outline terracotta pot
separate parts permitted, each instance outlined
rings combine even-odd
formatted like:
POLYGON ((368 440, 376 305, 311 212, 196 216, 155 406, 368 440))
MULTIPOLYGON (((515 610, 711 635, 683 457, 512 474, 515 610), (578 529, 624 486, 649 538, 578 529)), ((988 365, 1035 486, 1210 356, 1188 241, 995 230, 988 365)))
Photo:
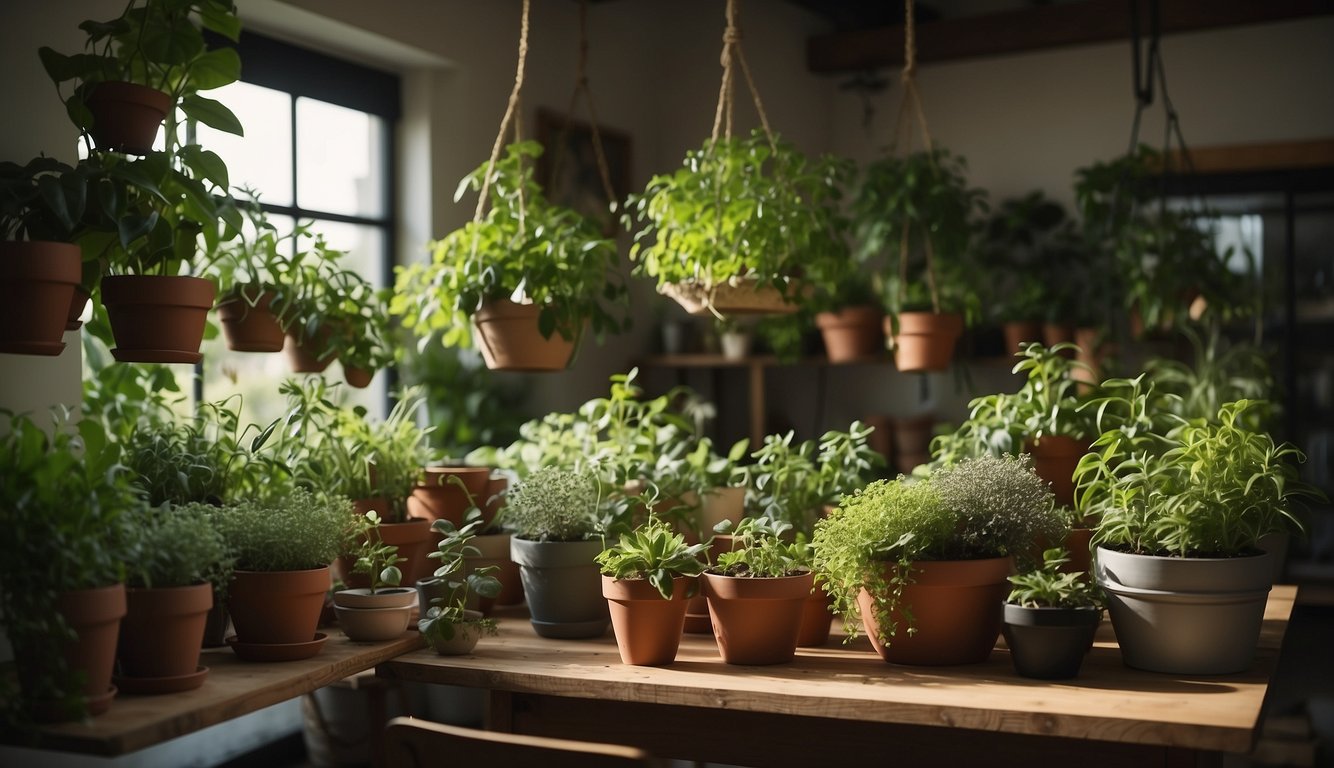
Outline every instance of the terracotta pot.
POLYGON ((722 576, 706 572, 702 576, 702 587, 707 600, 715 638, 724 661, 730 664, 761 665, 783 663, 791 660, 795 652, 804 604, 813 587, 813 574, 774 578, 755 578, 722 576))
POLYGON ((646 579, 630 580, 618 580, 602 575, 602 593, 608 602, 611 619, 622 662, 629 665, 659 666, 672 663, 675 659, 682 634, 689 594, 697 588, 697 579, 690 577, 673 578, 673 593, 671 599, 665 599, 646 579))
POLYGON ((1020 350, 1022 344, 1032 342, 1042 342, 1042 324, 1034 321, 1023 321, 1021 322, 1007 322, 1002 327, 1005 342, 1006 355, 1011 356, 1016 355, 1020 350))
POLYGON ((1035 470, 1039 477, 1050 484, 1058 505, 1073 506, 1075 486, 1073 473, 1081 458, 1088 452, 1090 442, 1065 436, 1055 435, 1047 435, 1038 440, 1027 439, 1024 444, 1024 450, 1032 456, 1035 470))
MULTIPOLYGON (((397 565, 402 573, 401 584, 410 586, 417 580, 432 575, 439 561, 428 558, 438 539, 430 530, 430 522, 422 519, 410 519, 401 523, 381 523, 379 527, 380 538, 386 544, 398 547, 398 556, 406 559, 397 565)), ((356 558, 351 555, 341 555, 335 563, 336 576, 349 588, 366 588, 370 586, 369 575, 352 573, 356 558)))
POLYGON ((286 335, 270 308, 275 295, 270 292, 263 292, 253 306, 245 299, 238 296, 222 301, 217 308, 228 347, 232 351, 270 353, 282 351, 286 335))
POLYGON ((362 389, 366 388, 371 382, 374 376, 375 371, 352 366, 344 365, 343 371, 345 382, 352 387, 362 389))
MULTIPOLYGON (((688 602, 684 631, 693 634, 713 634, 713 629, 709 606, 701 585, 701 593, 691 598, 688 602)), ((735 548, 735 536, 723 534, 713 536, 709 549, 704 559, 707 565, 716 563, 720 554, 730 551, 735 548)))
POLYGON ((975 663, 987 660, 1001 630, 1003 601, 1009 590, 1008 578, 1012 561, 1007 557, 977 560, 916 562, 912 566, 912 583, 903 588, 901 608, 890 615, 899 628, 888 646, 881 641, 879 624, 872 610, 872 596, 863 588, 858 597, 858 604, 865 628, 877 653, 887 662, 917 665, 949 665, 975 663), (903 609, 911 610, 916 633, 908 635, 909 620, 903 609))
POLYGON ((298 329, 289 330, 287 334, 284 349, 292 371, 296 373, 322 373, 336 357, 336 353, 329 347, 329 340, 332 335, 332 329, 323 325, 313 336, 306 336, 298 329))
POLYGON ((1092 556, 1091 541, 1094 529, 1077 527, 1071 529, 1064 540, 1064 546, 1069 556, 1069 561, 1061 566, 1059 570, 1064 573, 1092 573, 1092 556))
POLYGON ((369 589, 353 589, 341 590, 334 593, 334 603, 338 624, 350 640, 362 642, 373 642, 391 640, 399 637, 407 630, 413 607, 417 604, 418 592, 413 586, 378 590, 372 594, 369 589))
POLYGON ((574 353, 577 339, 567 339, 558 332, 553 332, 550 338, 544 338, 538 328, 538 320, 541 310, 540 306, 533 304, 517 304, 506 299, 485 302, 472 318, 479 349, 488 368, 494 370, 533 371, 558 371, 566 369, 574 353))
MULTIPOLYGON (((491 472, 490 467, 428 467, 423 470, 423 483, 416 486, 408 500, 408 512, 410 516, 430 520, 447 519, 457 527, 463 526, 466 512, 475 503, 483 512, 485 517, 487 498, 486 494, 491 472), (462 482, 467 492, 448 480, 451 476, 456 477, 462 482)), ((488 519, 482 527, 490 525, 488 519)))
POLYGON ((819 647, 825 645, 829 639, 833 615, 831 611, 833 604, 833 599, 817 586, 803 603, 801 622, 797 642, 797 647, 819 647))
POLYGON ((65 328, 66 331, 78 330, 82 325, 81 317, 91 298, 89 292, 80 285, 75 287, 75 289, 71 300, 65 328))
MULTIPOLYGON (((1088 369, 1076 367, 1071 374, 1076 381, 1093 386, 1100 384, 1104 377, 1103 362, 1109 351, 1108 345, 1103 343, 1103 331, 1099 328, 1080 327, 1075 330, 1075 342, 1079 348, 1075 358, 1088 369)), ((1087 390, 1087 386, 1080 389, 1087 390)))
POLYGON ((230 586, 228 605, 238 640, 248 645, 293 644, 309 643, 314 639, 325 596, 331 584, 328 566, 309 570, 267 572, 236 570, 230 586))
POLYGON ((934 414, 925 414, 921 416, 897 418, 892 421, 892 433, 894 466, 900 472, 908 475, 916 466, 930 460, 930 444, 934 434, 935 418, 934 414))
POLYGON ((181 681, 182 687, 162 691, 187 690, 201 686, 205 677, 196 675, 208 615, 213 605, 213 589, 210 583, 171 588, 128 589, 126 593, 128 612, 121 625, 117 655, 122 678, 189 678, 181 681))
MULTIPOLYGON (((1044 345, 1049 348, 1061 343, 1075 343, 1075 326, 1067 324, 1048 322, 1042 325, 1042 340, 1044 345)), ((1069 358, 1074 358, 1074 350, 1065 350, 1061 354, 1069 358)))
POLYGON ((884 321, 885 333, 894 340, 894 350, 896 366, 901 371, 944 371, 949 367, 957 340, 963 331, 963 317, 956 313, 903 312, 897 317, 899 328, 895 331, 893 317, 887 316, 884 321))
MULTIPOLYGON (((89 715, 98 715, 107 711, 116 692, 111 683, 119 625, 127 610, 124 585, 117 584, 107 587, 65 592, 58 595, 56 608, 77 635, 77 640, 63 644, 63 655, 68 669, 84 675, 81 691, 89 715)), ((32 699, 33 693, 36 689, 35 675, 45 670, 31 658, 34 651, 23 647, 15 647, 16 668, 21 688, 29 700, 31 714, 39 721, 57 721, 77 718, 80 713, 68 711, 60 701, 32 699)))
POLYGON ((81 251, 77 245, 44 241, 0 241, 0 353, 56 356, 65 348, 63 338, 73 297, 81 278, 81 251))
POLYGON ((116 344, 113 354, 118 361, 157 363, 195 363, 202 359, 199 349, 207 319, 208 310, 213 306, 216 290, 214 283, 203 278, 183 276, 129 276, 105 276, 101 283, 102 302, 107 311, 116 344))
POLYGON ((99 149, 141 155, 151 152, 158 130, 172 103, 171 95, 148 87, 132 83, 111 81, 97 84, 87 98, 86 103, 93 116, 93 124, 89 131, 99 149))
POLYGON ((815 321, 822 334, 828 359, 834 363, 879 358, 884 353, 884 338, 882 330, 883 313, 879 308, 870 306, 845 307, 837 312, 821 312, 816 315, 815 321))

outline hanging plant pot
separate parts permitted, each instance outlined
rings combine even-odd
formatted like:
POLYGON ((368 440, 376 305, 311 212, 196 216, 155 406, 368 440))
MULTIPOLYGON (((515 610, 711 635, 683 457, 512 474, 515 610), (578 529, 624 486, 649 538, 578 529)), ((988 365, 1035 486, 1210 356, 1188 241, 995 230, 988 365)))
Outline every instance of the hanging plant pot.
POLYGON ((797 282, 783 279, 788 284, 786 293, 767 283, 762 285, 757 278, 745 277, 733 277, 721 283, 709 284, 695 280, 658 285, 659 292, 673 299, 692 315, 733 315, 790 314, 796 312, 799 306, 787 297, 803 293, 797 282))
POLYGON ((145 155, 151 152, 157 133, 171 105, 171 98, 169 94, 145 86, 126 82, 110 81, 97 84, 87 98, 86 103, 93 116, 90 133, 99 149, 138 155, 145 155))
MULTIPOLYGON (((56 608, 77 636, 77 640, 64 643, 63 653, 68 669, 84 674, 80 693, 85 699, 87 713, 91 716, 102 714, 108 710, 117 691, 111 684, 119 625, 126 612, 125 588, 122 583, 106 587, 65 592, 58 595, 56 608)), ((36 689, 34 676, 43 672, 39 664, 29 660, 34 653, 31 649, 19 646, 14 649, 19 682, 29 703, 30 714, 38 721, 51 722, 71 719, 78 714, 69 712, 61 701, 33 699, 30 692, 36 689)))
POLYGON ((347 365, 343 365, 344 380, 349 386, 360 389, 366 388, 371 382, 376 371, 347 365))
POLYGON ((677 577, 673 579, 672 597, 666 600, 647 579, 618 580, 603 574, 602 579, 602 592, 608 603, 613 627, 621 660, 628 665, 657 666, 669 664, 675 660, 682 634, 689 593, 696 587, 697 579, 689 577, 677 577))
POLYGON ((412 517, 433 521, 439 519, 447 519, 458 528, 463 526, 465 515, 470 506, 469 494, 483 512, 484 520, 483 528, 489 526, 491 520, 486 518, 487 492, 491 471, 489 467, 446 466, 424 468, 422 482, 414 488, 407 502, 408 514, 412 517), (450 481, 450 477, 457 477, 464 485, 466 492, 450 481))
POLYGON ((222 301, 217 308, 228 347, 232 351, 271 353, 281 351, 284 345, 285 335, 276 317, 270 309, 274 296, 271 292, 262 293, 252 307, 245 299, 238 296, 222 301))
POLYGON ((1102 612, 1100 608, 1089 607, 1073 608, 1027 607, 1007 603, 1004 607, 1003 632, 1015 670, 1021 676, 1038 679, 1066 679, 1076 677, 1093 640, 1102 612))
POLYGON ((816 315, 815 321, 822 334, 827 356, 831 363, 865 360, 880 357, 884 350, 884 338, 882 330, 884 315, 880 308, 869 306, 846 307, 836 312, 822 312, 816 315))
POLYGON ((326 638, 316 632, 326 593, 330 586, 330 572, 328 566, 311 570, 267 572, 236 570, 230 586, 228 605, 236 635, 227 640, 240 658, 259 661, 308 658, 318 654, 326 638))
POLYGON ((947 371, 952 359, 956 342, 962 333, 964 325, 962 316, 956 313, 903 312, 898 315, 898 329, 895 333, 894 318, 887 316, 884 321, 885 332, 893 341, 896 368, 901 371, 947 371))
POLYGON ((121 692, 143 694, 164 694, 194 689, 202 685, 208 674, 208 668, 199 666, 200 652, 209 612, 213 605, 213 588, 210 583, 182 587, 126 590, 128 613, 121 625, 117 656, 121 672, 114 680, 121 692))
POLYGON ((538 324, 541 307, 535 304, 519 304, 506 299, 486 301, 473 317, 475 335, 485 363, 489 369, 532 372, 559 371, 567 368, 573 356, 577 339, 567 339, 558 332, 553 332, 549 338, 543 337, 538 324))
POLYGON ((1024 441, 1024 451, 1032 456, 1035 471, 1044 481, 1050 484, 1058 505, 1073 506, 1075 486, 1073 473, 1080 460, 1088 451, 1089 442, 1061 435, 1048 435, 1035 440, 1031 439, 1024 441))
POLYGON ((207 279, 185 276, 151 276, 129 275, 104 277, 101 284, 102 302, 107 311, 117 347, 111 351, 117 360, 125 362, 166 363, 198 363, 203 357, 199 351, 209 310, 213 305, 216 292, 216 285, 207 279))
POLYGON ((1009 589, 1010 557, 975 560, 947 561, 920 561, 912 564, 912 583, 903 588, 901 607, 891 615, 898 629, 888 646, 881 641, 879 623, 873 611, 873 597, 863 588, 858 597, 858 605, 866 631, 876 652, 887 662, 916 665, 949 665, 977 663, 987 660, 1001 630, 1003 601, 1009 589), (917 631, 910 636, 907 632, 909 610, 917 631))
POLYGON ((313 336, 307 336, 298 329, 289 330, 284 347, 292 371, 296 373, 322 373, 335 358, 336 354, 328 345, 333 330, 327 326, 321 326, 313 336))
POLYGON ((702 576, 702 585, 707 601, 714 634, 723 660, 728 664, 764 665, 788 662, 793 658, 800 628, 803 606, 813 587, 813 574, 772 578, 733 577, 705 572, 702 576))
POLYGON ((81 280, 81 249, 75 244, 44 241, 2 241, 0 245, 0 353, 55 356, 61 354, 66 344, 62 341, 75 291, 81 280))
POLYGON ((1012 357, 1019 351, 1022 344, 1032 342, 1041 342, 1043 338, 1043 325, 1035 321, 1016 321, 1005 323, 1002 327, 1005 346, 1005 354, 1012 357))

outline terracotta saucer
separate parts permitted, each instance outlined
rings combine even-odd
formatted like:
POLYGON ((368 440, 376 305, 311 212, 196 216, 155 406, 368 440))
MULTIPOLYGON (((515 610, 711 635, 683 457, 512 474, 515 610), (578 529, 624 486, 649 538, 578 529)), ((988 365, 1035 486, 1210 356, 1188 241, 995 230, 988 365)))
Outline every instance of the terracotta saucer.
POLYGON ((118 347, 111 350, 113 356, 117 361, 126 362, 195 364, 203 359, 203 353, 178 350, 124 349, 118 347))
POLYGON ((327 639, 327 635, 323 633, 316 633, 312 641, 302 643, 280 644, 246 643, 238 641, 235 635, 228 636, 225 641, 239 657, 248 661, 266 662, 291 661, 313 657, 319 653, 327 639))
POLYGON ((209 668, 205 666, 199 666, 194 672, 179 676, 157 677, 141 677, 113 676, 113 681, 124 694, 155 695, 182 692, 200 687, 208 676, 209 668))
MULTIPOLYGON (((29 700, 28 705, 29 712, 35 721, 44 723, 69 722, 71 718, 62 701, 54 700, 29 700)), ((87 713, 90 717, 105 713, 110 707, 114 698, 119 691, 115 685, 109 687, 108 691, 100 695, 85 697, 87 713)))

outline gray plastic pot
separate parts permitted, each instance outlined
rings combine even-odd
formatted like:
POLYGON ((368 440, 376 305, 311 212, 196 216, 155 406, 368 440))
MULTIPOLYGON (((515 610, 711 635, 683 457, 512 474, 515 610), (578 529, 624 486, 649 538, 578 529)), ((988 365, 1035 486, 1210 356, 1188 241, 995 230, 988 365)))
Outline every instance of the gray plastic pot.
POLYGON ((1269 554, 1232 558, 1178 558, 1129 554, 1098 547, 1095 570, 1098 583, 1107 593, 1108 609, 1125 664, 1138 669, 1173 674, 1228 674, 1246 671, 1252 664, 1272 579, 1272 564, 1269 554))
POLYGON ((604 635, 610 622, 608 605, 602 594, 600 572, 594 558, 603 550, 600 540, 569 542, 542 542, 525 540, 516 536, 511 541, 511 559, 520 566, 521 577, 531 614, 531 623, 539 636, 554 638, 590 638, 604 635))
POLYGON ((1002 629, 1016 672, 1021 676, 1039 679, 1064 679, 1076 677, 1092 644, 1102 613, 1100 608, 1077 608, 1025 607, 1008 603, 1004 607, 1004 623, 1002 629))

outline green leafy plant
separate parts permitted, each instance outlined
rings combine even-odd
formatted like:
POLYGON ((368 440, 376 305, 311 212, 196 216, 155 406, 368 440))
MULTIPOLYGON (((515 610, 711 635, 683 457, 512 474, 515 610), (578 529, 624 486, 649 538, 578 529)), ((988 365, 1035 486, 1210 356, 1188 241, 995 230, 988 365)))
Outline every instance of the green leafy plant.
POLYGON ((594 475, 585 471, 574 471, 557 467, 541 467, 511 486, 506 498, 505 522, 521 538, 538 541, 581 541, 594 537, 604 525, 600 511, 601 501, 600 483, 594 475))
POLYGON ((144 508, 131 517, 135 552, 127 560, 127 586, 149 588, 183 587, 203 583, 210 583, 215 591, 225 589, 232 573, 232 560, 222 535, 214 526, 212 517, 215 507, 205 504, 192 503, 181 506, 164 505, 152 508, 144 508))
POLYGON ((179 422, 172 420, 140 420, 137 429, 127 436, 124 446, 124 462, 132 474, 133 483, 145 493, 150 506, 166 504, 180 505, 195 502, 220 504, 228 497, 237 476, 246 462, 246 454, 228 427, 235 424, 237 416, 225 403, 206 404, 196 419, 179 422))
POLYGON ((466 558, 480 554, 476 547, 469 543, 477 534, 482 524, 479 513, 474 512, 465 519, 465 525, 459 529, 449 520, 437 520, 432 525, 432 531, 442 536, 435 551, 428 556, 440 561, 432 579, 444 581, 449 591, 448 597, 435 599, 426 616, 419 619, 418 627, 427 643, 433 646, 440 642, 452 640, 458 626, 465 623, 478 627, 484 634, 495 635, 497 630, 495 620, 486 618, 469 618, 464 611, 471 594, 494 599, 500 592, 501 584, 494 574, 497 570, 496 566, 469 568, 466 558))
POLYGON ((373 595, 378 589, 399 586, 403 574, 396 564, 406 562, 406 558, 398 557, 398 546, 384 544, 379 529, 381 519, 376 511, 371 510, 356 519, 356 523, 354 527, 355 535, 360 542, 352 553, 357 557, 352 572, 366 575, 370 582, 370 590, 373 595))
POLYGON ((335 496, 319 496, 300 487, 282 497, 262 503, 243 501, 225 505, 213 514, 215 523, 236 559, 235 567, 239 570, 256 571, 304 570, 325 567, 347 548, 354 517, 351 504, 346 498, 335 496))
POLYGON ((603 574, 619 580, 646 579, 666 599, 672 599, 674 586, 673 578, 685 576, 697 576, 705 567, 699 556, 708 549, 708 541, 690 546, 685 543, 684 537, 661 519, 652 518, 643 526, 622 536, 614 543, 606 547, 596 558, 603 574))
POLYGON ((1245 343, 1226 343, 1216 326, 1209 329, 1207 339, 1188 327, 1181 330, 1191 343, 1194 353, 1191 364, 1168 358, 1155 358, 1148 361, 1146 370, 1157 391, 1171 396, 1160 400, 1158 406, 1186 420, 1210 420, 1216 418, 1224 403, 1250 399, 1254 404, 1245 414, 1246 426, 1253 431, 1261 431, 1274 418, 1277 407, 1269 398, 1275 386, 1266 355, 1259 347, 1245 343))
POLYGON ((795 441, 795 433, 791 431, 781 435, 766 435, 762 445, 751 454, 752 462, 741 472, 746 490, 745 506, 749 513, 799 531, 811 531, 823 504, 827 502, 821 476, 821 468, 816 462, 817 444, 813 441, 795 441))
POLYGON ((808 571, 800 560, 799 553, 794 544, 786 542, 783 537, 792 531, 792 526, 785 522, 777 522, 763 518, 747 517, 734 526, 730 520, 724 520, 715 527, 715 533, 733 535, 733 546, 731 550, 719 555, 716 564, 708 571, 721 575, 752 578, 769 578, 795 575, 808 571))
POLYGON ((489 210, 481 221, 471 222, 432 244, 432 263, 400 267, 390 310, 403 317, 405 327, 423 337, 437 332, 446 346, 471 347, 471 318, 486 301, 505 299, 540 305, 539 330, 548 339, 554 332, 571 341, 579 337, 586 322, 599 337, 606 331, 618 331, 623 324, 606 306, 621 300, 626 291, 616 272, 617 257, 614 242, 603 237, 596 224, 573 210, 547 202, 533 178, 533 166, 543 148, 532 141, 510 144, 493 169, 484 164, 463 179, 454 197, 457 202, 468 190, 481 191, 489 171, 489 210))
POLYGON ((1010 604, 1031 608, 1103 608, 1103 598, 1099 589, 1089 581, 1086 572, 1062 573, 1059 567, 1068 562, 1067 552, 1060 548, 1044 550, 1042 565, 1038 568, 1010 576, 1009 580, 1013 587, 1007 599, 1010 604))
POLYGON ((1065 321, 1075 317, 1083 291, 1086 276, 1079 257, 1078 236, 1061 205, 1049 199, 1040 190, 1001 202, 977 234, 976 250, 987 279, 988 316, 1000 322, 1048 320, 1065 321), (1048 275, 1061 274, 1062 281, 1050 281, 1048 275))
POLYGON ((933 552, 941 559, 959 560, 1010 555, 1023 562, 1037 540, 1060 541, 1067 531, 1065 517, 1056 510, 1051 490, 1033 470, 1029 456, 985 456, 966 460, 932 472, 929 482, 939 495, 942 504, 956 517, 956 528, 950 539, 938 543, 933 552))
POLYGON ((846 432, 835 430, 828 431, 820 438, 818 455, 820 496, 825 504, 834 504, 843 496, 854 492, 869 483, 875 473, 884 466, 884 456, 870 447, 869 438, 875 428, 854 420, 846 432))
POLYGON ((89 188, 95 184, 98 174, 96 166, 85 161, 73 167, 49 157, 38 157, 23 165, 11 162, 0 162, 0 240, 44 240, 62 242, 75 242, 84 224, 85 211, 89 206, 89 188))

